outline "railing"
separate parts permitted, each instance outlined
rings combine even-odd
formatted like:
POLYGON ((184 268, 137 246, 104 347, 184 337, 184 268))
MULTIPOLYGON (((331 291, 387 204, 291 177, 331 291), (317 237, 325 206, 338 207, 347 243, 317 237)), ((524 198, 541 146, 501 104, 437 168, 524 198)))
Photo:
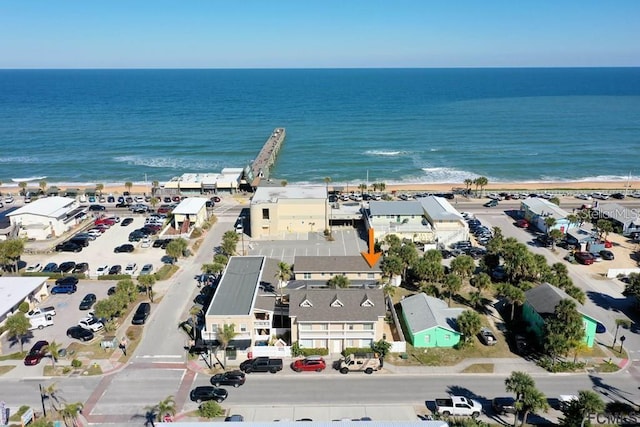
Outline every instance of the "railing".
POLYGON ((254 328, 271 328, 271 321, 258 320, 254 320, 254 328))
POLYGON ((351 339, 360 338, 370 338, 375 337, 375 330, 352 330, 354 331, 341 330, 307 331, 299 330, 298 333, 300 339, 323 338, 347 338, 351 339))

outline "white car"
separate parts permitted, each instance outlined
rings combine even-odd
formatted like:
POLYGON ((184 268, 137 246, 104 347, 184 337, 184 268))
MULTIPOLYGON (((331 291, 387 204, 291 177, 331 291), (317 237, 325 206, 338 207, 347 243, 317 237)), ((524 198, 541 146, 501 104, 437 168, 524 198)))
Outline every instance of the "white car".
POLYGON ((25 272, 39 272, 41 271, 43 267, 41 264, 37 263, 35 264, 29 265, 25 270, 25 272))
POLYGON ((87 316, 79 321, 78 324, 82 328, 90 330, 94 332, 100 331, 100 330, 104 329, 104 327, 103 323, 99 321, 99 320, 92 316, 91 317, 87 316))
POLYGON ((594 198, 596 198, 602 200, 607 200, 609 197, 609 195, 599 192, 595 192, 590 195, 594 198))
POLYGON ((129 263, 126 267, 124 271, 124 274, 133 275, 137 270, 137 264, 135 263, 129 263))
POLYGON ((14 199, 13 196, 9 195, 7 195, 4 200, 6 204, 7 203, 13 203, 14 199))
POLYGON ((109 266, 105 264, 98 267, 96 271, 96 275, 99 276, 107 275, 109 271, 109 266))
POLYGON ((142 239, 141 244, 141 248, 148 248, 151 246, 151 242, 152 242, 150 238, 146 237, 147 238, 142 239))
POLYGON ((592 200, 592 196, 587 194, 576 194, 575 197, 579 199, 586 200, 592 200))

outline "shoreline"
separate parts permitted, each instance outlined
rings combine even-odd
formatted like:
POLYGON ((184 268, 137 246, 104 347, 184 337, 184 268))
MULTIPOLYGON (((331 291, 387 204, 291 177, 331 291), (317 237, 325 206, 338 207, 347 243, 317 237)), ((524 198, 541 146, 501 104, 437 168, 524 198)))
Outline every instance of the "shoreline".
MULTIPOLYGON (((483 188, 483 192, 514 191, 541 192, 549 191, 556 192, 584 192, 597 191, 620 192, 629 194, 640 191, 640 181, 630 181, 626 182, 616 181, 557 181, 553 182, 501 182, 489 183, 483 188)), ((418 192, 422 191, 449 192, 453 189, 466 189, 464 183, 416 183, 412 182, 402 183, 394 182, 385 185, 385 192, 418 192)), ((57 187, 61 190, 73 188, 85 191, 95 189, 95 183, 54 182, 48 183, 46 188, 57 187)), ((104 183, 103 195, 118 195, 128 190, 123 183, 104 183)), ((132 182, 131 194, 138 194, 151 193, 152 183, 132 182)), ((17 193, 19 189, 18 183, 3 183, 0 187, 1 192, 17 193)), ((346 191, 359 191, 358 185, 337 183, 329 183, 330 188, 340 187, 346 191)), ((33 181, 27 188, 38 188, 38 181, 33 181)), ((302 183, 302 185, 325 185, 320 183, 302 183)), ((475 191, 476 187, 472 185, 470 190, 475 191)), ((166 183, 160 182, 160 189, 166 183)), ((369 190, 373 189, 370 184, 369 190)), ((291 186, 297 184, 292 182, 291 186)))

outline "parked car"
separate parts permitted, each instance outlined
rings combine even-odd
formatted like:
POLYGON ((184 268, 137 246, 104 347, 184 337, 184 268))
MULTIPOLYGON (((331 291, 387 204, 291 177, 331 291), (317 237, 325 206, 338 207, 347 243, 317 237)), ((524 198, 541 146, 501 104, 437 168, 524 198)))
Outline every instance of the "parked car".
POLYGON ((60 278, 55 281, 55 285, 58 286, 60 285, 65 286, 74 286, 78 284, 79 283, 79 279, 73 276, 65 276, 67 277, 60 278))
POLYGON ((308 371, 314 371, 319 372, 323 371, 326 367, 326 362, 322 357, 318 356, 309 356, 303 359, 298 359, 291 363, 291 367, 295 372, 308 371))
POLYGON ((107 292, 107 296, 110 296, 115 294, 117 290, 116 286, 113 286, 109 288, 107 292))
POLYGON ((245 375, 241 370, 237 370, 230 371, 221 373, 214 375, 210 378, 210 382, 213 386, 228 385, 232 386, 236 388, 244 384, 246 379, 245 375))
POLYGON ((108 275, 118 275, 120 274, 122 269, 121 265, 112 265, 108 272, 108 275))
POLYGON ((75 243, 71 242, 65 242, 55 246, 55 251, 60 252, 74 252, 76 253, 82 251, 83 247, 75 243))
POLYGON ((105 211, 106 209, 106 207, 102 205, 94 204, 92 205, 90 205, 89 208, 90 211, 105 211))
POLYGON ((136 325, 140 325, 145 323, 150 313, 150 304, 146 302, 142 302, 137 308, 132 319, 132 324, 136 325))
POLYGON ((96 318, 92 316, 88 316, 88 317, 82 319, 78 322, 78 326, 91 331, 93 332, 97 332, 103 329, 104 329, 104 324, 96 318))
POLYGON ((595 261, 595 257, 590 253, 585 251, 581 251, 579 252, 575 252, 574 255, 576 261, 584 265, 590 265, 594 263, 595 261))
POLYGON ((91 309, 94 304, 96 303, 97 299, 96 295, 92 293, 88 293, 90 294, 86 294, 82 300, 79 305, 79 309, 82 310, 87 310, 91 309))
POLYGON ((137 269, 137 264, 135 263, 130 263, 125 267, 124 274, 132 275, 136 273, 137 269))
POLYGON ((516 221, 516 225, 521 228, 528 228, 530 224, 529 224, 528 220, 524 219, 520 219, 516 221))
POLYGON ((99 276, 107 275, 109 271, 109 266, 105 264, 98 267, 96 271, 96 275, 99 276))
POLYGON ((25 366, 30 366, 37 365, 40 361, 46 354, 49 343, 45 340, 41 340, 36 342, 25 357, 24 362, 25 366))
POLYGON ((43 266, 41 264, 37 263, 35 264, 29 265, 25 270, 25 272, 29 273, 34 272, 40 272, 43 268, 43 266))
POLYGON ((54 273, 58 266, 57 263, 51 262, 52 263, 48 263, 42 270, 42 272, 47 272, 54 273))
POLYGON ((494 207, 498 206, 498 201, 494 199, 490 200, 483 205, 485 207, 494 207))
POLYGON ((77 264, 73 261, 68 261, 60 264, 56 270, 56 272, 63 273, 68 273, 72 272, 76 265, 77 264))
POLYGON ((205 401, 214 400, 219 403, 224 401, 227 398, 228 394, 227 390, 219 388, 212 386, 199 386, 190 391, 190 399, 198 403, 205 401))
POLYGON ((491 346, 497 344, 497 339, 493 332, 490 329, 486 328, 481 328, 481 329, 478 335, 481 342, 487 346, 491 346))
POLYGON ((125 218, 121 221, 120 225, 124 227, 129 225, 133 222, 133 218, 129 217, 128 217, 126 218, 125 218))
POLYGON ((77 285, 59 285, 52 287, 50 291, 51 294, 72 294, 76 292, 77 290, 77 285))
POLYGON ((80 326, 73 326, 66 330, 66 336, 73 339, 77 339, 84 342, 91 341, 94 337, 93 332, 80 326))
POLYGON ((531 347, 527 339, 524 335, 516 334, 514 337, 514 341, 516 352, 521 355, 525 355, 531 352, 531 347))
POLYGON ((497 397, 492 400, 492 407, 493 411, 497 414, 516 414, 515 399, 512 397, 497 397))
POLYGON ((601 250, 600 253, 600 255, 603 260, 614 260, 615 257, 613 252, 608 250, 601 250))
POLYGON ((152 274, 153 272, 153 265, 151 264, 145 264, 142 268, 139 275, 141 276, 146 275, 152 274))
POLYGON ((134 246, 130 244, 124 244, 119 246, 114 249, 114 253, 122 253, 122 252, 126 253, 130 253, 134 251, 134 246))
POLYGON ((88 263, 83 262, 76 264, 76 265, 73 270, 73 274, 83 274, 89 271, 89 267, 88 263))
POLYGON ((242 422, 244 421, 244 417, 242 415, 238 414, 232 414, 234 415, 227 416, 224 421, 227 422, 242 422))

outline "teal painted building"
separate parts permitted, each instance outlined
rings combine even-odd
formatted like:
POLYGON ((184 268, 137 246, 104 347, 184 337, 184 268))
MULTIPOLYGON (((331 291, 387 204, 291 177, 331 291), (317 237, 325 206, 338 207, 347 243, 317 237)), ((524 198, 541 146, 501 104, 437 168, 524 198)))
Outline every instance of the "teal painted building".
POLYGON ((417 348, 432 348, 439 347, 450 348, 456 345, 460 341, 462 334, 457 329, 457 318, 466 309, 456 308, 449 308, 445 301, 420 293, 403 299, 400 303, 402 310, 402 315, 407 331, 409 335, 408 339, 413 346, 417 348))
POLYGON ((595 339, 597 320, 583 313, 584 306, 571 297, 564 291, 548 283, 545 283, 525 292, 526 301, 523 307, 523 318, 528 324, 531 331, 541 340, 543 335, 545 319, 554 313, 556 307, 561 300, 566 299, 573 300, 576 304, 577 310, 582 315, 584 328, 584 341, 588 347, 592 347, 594 343, 595 339))

